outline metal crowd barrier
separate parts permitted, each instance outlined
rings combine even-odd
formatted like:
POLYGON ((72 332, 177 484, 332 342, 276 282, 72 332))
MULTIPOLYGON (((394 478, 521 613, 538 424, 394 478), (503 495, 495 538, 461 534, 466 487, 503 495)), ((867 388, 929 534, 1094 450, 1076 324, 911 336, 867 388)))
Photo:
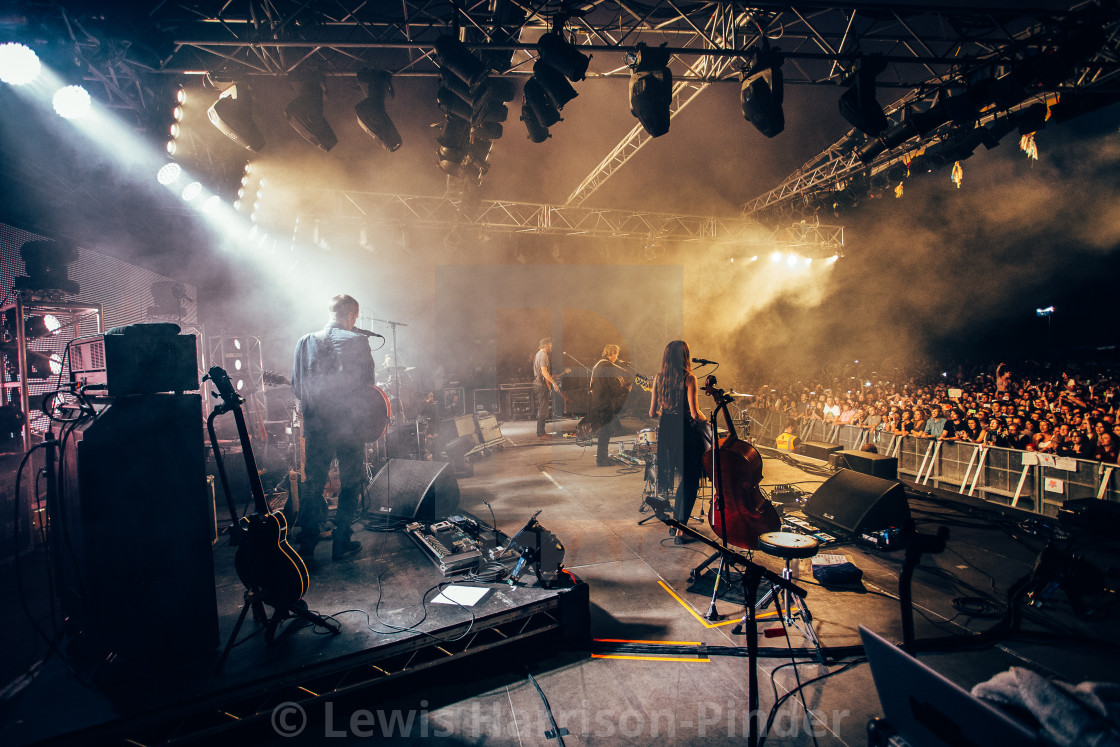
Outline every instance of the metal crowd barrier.
POLYGON ((898 473, 914 482, 1053 517, 1064 501, 1087 498, 1120 501, 1120 467, 1099 462, 975 444, 898 435, 859 426, 827 424, 819 420, 797 419, 792 414, 760 408, 745 408, 741 413, 743 427, 740 435, 747 434, 757 445, 773 447, 777 437, 791 424, 800 440, 840 444, 844 449, 857 450, 867 443, 875 444, 878 453, 898 458, 898 473))

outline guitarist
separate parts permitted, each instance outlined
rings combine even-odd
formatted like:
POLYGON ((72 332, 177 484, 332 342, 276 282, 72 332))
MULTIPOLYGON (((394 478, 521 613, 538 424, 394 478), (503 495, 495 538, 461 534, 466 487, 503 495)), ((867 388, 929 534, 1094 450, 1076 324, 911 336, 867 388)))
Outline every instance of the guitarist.
POLYGON ((546 422, 551 408, 553 391, 559 392, 559 386, 551 373, 552 338, 542 338, 539 344, 539 348, 533 359, 533 395, 537 418, 536 434, 538 438, 543 440, 550 439, 551 435, 546 432, 546 422))
POLYGON ((621 433, 621 424, 616 417, 625 404, 630 388, 626 371, 617 364, 620 351, 619 345, 609 344, 603 348, 602 357, 593 368, 591 374, 590 409, 588 416, 588 425, 597 432, 597 466, 612 466, 608 454, 610 437, 621 433))
POLYGON ((364 481, 364 446, 373 417, 368 392, 376 383, 375 366, 367 337, 353 331, 359 315, 359 303, 350 295, 338 295, 330 299, 328 323, 324 329, 304 336, 296 344, 291 382, 292 391, 301 402, 306 450, 305 465, 306 481, 301 492, 306 498, 299 517, 299 553, 309 567, 313 565, 315 544, 319 541, 319 525, 326 520, 326 503, 322 496, 332 458, 338 458, 340 487, 333 539, 332 559, 336 561, 359 553, 361 544, 351 539, 360 491, 364 481))

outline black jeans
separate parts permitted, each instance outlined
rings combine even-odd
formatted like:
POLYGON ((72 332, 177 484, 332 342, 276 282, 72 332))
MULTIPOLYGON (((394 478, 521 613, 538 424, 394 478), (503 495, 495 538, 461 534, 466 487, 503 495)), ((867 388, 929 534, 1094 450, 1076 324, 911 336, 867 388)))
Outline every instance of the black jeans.
POLYGON ((541 436, 546 434, 545 426, 550 410, 552 397, 550 388, 547 385, 534 383, 533 388, 533 395, 537 418, 537 436, 541 436))
POLYGON ((597 433, 597 462, 603 462, 609 459, 608 453, 610 438, 614 435, 620 435, 623 431, 622 425, 617 418, 611 418, 597 433))
POLYGON ((323 489, 327 481, 332 458, 338 457, 340 488, 333 537, 335 545, 344 546, 350 539, 365 475, 363 458, 364 444, 362 438, 353 436, 351 431, 328 427, 307 432, 305 461, 306 481, 304 486, 299 521, 301 544, 317 539, 318 525, 326 519, 326 503, 322 496, 323 489))

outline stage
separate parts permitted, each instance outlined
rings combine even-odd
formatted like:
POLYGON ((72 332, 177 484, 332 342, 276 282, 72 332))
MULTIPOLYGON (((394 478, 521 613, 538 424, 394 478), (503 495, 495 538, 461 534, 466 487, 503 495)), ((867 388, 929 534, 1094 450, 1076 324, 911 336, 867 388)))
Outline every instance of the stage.
MULTIPOLYGON (((362 551, 352 560, 332 562, 324 545, 306 599, 311 608, 342 623, 337 637, 294 622, 285 623, 273 646, 267 646, 250 617, 221 674, 212 671, 217 655, 110 690, 83 685, 52 655, 29 684, 6 701, 0 737, 5 744, 36 743, 185 744, 233 736, 259 744, 309 744, 377 736, 467 744, 558 744, 556 737, 598 744, 727 744, 744 742, 749 724, 745 637, 732 632, 744 609, 727 598, 716 601, 718 619, 707 619, 709 598, 687 591, 690 571, 708 555, 706 545, 675 545, 664 525, 642 512, 644 469, 621 460, 613 467, 595 467, 595 449, 560 435, 575 423, 561 420, 550 424, 553 440, 535 440, 532 422, 504 422, 505 448, 474 460, 472 477, 460 478, 461 509, 512 534, 533 515, 565 545, 565 564, 583 583, 567 590, 534 589, 530 572, 518 588, 496 583, 473 611, 430 603, 443 576, 406 535, 359 529, 362 551), (415 629, 396 634, 385 624, 415 629)), ((952 496, 908 490, 909 503, 923 533, 947 525, 950 535, 945 552, 923 557, 912 582, 920 660, 966 688, 1017 665, 1072 681, 1115 680, 1114 609, 1094 596, 1084 599, 1093 611, 1075 615, 1060 584, 1036 606, 1023 607, 1016 628, 989 640, 974 635, 998 629, 1009 587, 1031 571, 1046 541, 1046 528, 951 501, 952 496)), ((760 617, 759 698, 763 724, 776 701, 805 683, 801 695, 784 698, 770 725, 768 744, 866 744, 866 722, 882 712, 859 648, 858 625, 864 624, 896 642, 902 640, 898 583, 902 554, 843 543, 820 551, 844 556, 864 573, 858 586, 826 589, 812 579, 809 560, 801 561, 801 580, 825 664, 801 632, 790 626, 789 643, 768 609, 760 617)), ((764 451, 764 490, 791 484, 810 495, 830 476, 825 463, 764 451)), ((26 642, 8 649, 5 683, 46 653, 14 603, 4 613, 5 640, 26 642)), ((214 551, 222 643, 234 625, 244 591, 231 567, 232 549, 219 542, 214 551)), ((1117 567, 1107 543, 1095 542, 1085 560, 1098 569, 1117 567)), ((754 560, 777 572, 782 562, 756 551, 754 560)), ((4 574, 7 598, 17 599, 10 564, 4 574)), ((712 537, 699 503, 693 526, 712 537)), ((611 444, 615 454, 635 437, 623 435, 611 444)), ((649 423, 625 421, 634 434, 649 423)))

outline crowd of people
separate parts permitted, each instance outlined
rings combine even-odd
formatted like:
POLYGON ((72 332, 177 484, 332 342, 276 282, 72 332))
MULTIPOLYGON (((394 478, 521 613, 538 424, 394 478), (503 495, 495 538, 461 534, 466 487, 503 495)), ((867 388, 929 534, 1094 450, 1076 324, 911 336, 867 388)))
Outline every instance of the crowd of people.
POLYGON ((959 441, 1073 457, 1116 464, 1120 450, 1120 372, 1098 369, 1090 373, 1065 371, 1057 374, 1042 371, 1019 376, 1002 363, 994 370, 967 377, 962 374, 906 377, 895 376, 895 383, 875 378, 832 377, 808 384, 804 382, 778 387, 767 385, 756 388, 751 405, 785 413, 798 420, 816 420, 920 438, 959 441))

